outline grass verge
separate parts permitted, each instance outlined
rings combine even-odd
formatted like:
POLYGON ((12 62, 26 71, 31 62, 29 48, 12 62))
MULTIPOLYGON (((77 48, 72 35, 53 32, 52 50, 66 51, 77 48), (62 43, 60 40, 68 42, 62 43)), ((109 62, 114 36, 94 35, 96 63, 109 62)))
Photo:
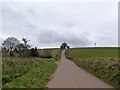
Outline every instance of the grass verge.
POLYGON ((53 60, 47 59, 49 60, 45 60, 37 58, 36 60, 32 59, 33 60, 26 60, 22 61, 18 60, 12 60, 8 61, 10 60, 3 61, 9 63, 6 67, 9 67, 9 66, 10 64, 12 68, 10 69, 8 68, 8 70, 6 70, 7 68, 4 68, 3 71, 4 71, 3 73, 4 75, 6 71, 7 72, 7 76, 9 77, 13 77, 12 78, 11 82, 8 82, 3 85, 3 88, 43 88, 47 83, 49 79, 49 78, 54 71, 55 71, 56 67, 56 65, 53 60), (12 72, 15 71, 19 74, 21 74, 17 77, 15 77, 16 75, 16 73, 12 72), (18 69, 18 73, 17 71, 18 69), (28 63, 30 64, 27 64, 28 63))

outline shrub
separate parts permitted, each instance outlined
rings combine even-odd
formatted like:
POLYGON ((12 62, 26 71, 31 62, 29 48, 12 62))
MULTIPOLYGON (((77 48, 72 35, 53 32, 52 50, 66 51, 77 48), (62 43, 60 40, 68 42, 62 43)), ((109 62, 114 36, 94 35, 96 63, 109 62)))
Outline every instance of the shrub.
POLYGON ((29 56, 34 57, 38 57, 39 56, 37 48, 35 47, 36 48, 32 48, 31 47, 29 56))

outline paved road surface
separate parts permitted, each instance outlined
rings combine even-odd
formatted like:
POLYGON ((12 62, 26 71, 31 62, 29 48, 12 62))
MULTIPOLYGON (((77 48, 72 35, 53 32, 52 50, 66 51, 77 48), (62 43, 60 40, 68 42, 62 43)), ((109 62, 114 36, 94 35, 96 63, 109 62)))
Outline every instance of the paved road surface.
POLYGON ((74 64, 73 62, 67 59, 66 58, 64 54, 65 52, 64 50, 61 55, 61 60, 58 64, 57 62, 58 66, 55 72, 52 76, 50 81, 48 83, 46 87, 51 88, 112 88, 111 86, 100 80, 94 76, 88 73, 74 64))

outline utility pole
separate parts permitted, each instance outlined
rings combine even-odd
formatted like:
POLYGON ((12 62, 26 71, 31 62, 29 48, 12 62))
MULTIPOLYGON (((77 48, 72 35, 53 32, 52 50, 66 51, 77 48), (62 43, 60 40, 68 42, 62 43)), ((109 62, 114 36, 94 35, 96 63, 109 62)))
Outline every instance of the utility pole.
POLYGON ((96 43, 94 43, 94 47, 96 47, 96 43))

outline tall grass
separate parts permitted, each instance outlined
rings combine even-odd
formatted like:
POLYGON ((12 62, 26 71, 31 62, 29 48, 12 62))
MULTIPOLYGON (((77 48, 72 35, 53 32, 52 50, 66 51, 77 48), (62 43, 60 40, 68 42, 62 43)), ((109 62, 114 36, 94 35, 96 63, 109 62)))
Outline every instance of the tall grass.
POLYGON ((56 65, 53 60, 49 59, 33 58, 26 58, 28 59, 22 58, 6 58, 8 59, 3 59, 3 68, 2 73, 3 87, 6 88, 31 88, 36 87, 40 88, 44 87, 44 86, 47 82, 48 81, 50 76, 54 71, 56 67, 56 65))

